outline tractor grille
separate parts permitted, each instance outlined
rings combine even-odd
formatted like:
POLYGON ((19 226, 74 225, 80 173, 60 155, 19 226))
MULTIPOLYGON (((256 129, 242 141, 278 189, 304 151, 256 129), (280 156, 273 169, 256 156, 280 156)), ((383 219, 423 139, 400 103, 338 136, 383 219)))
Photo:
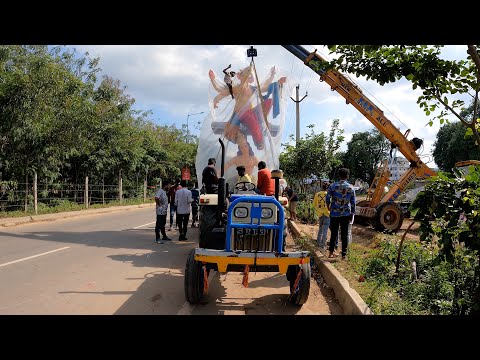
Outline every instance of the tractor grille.
POLYGON ((233 236, 233 243, 232 250, 240 250, 250 252, 254 252, 263 251, 267 252, 278 251, 275 248, 275 240, 276 230, 268 229, 249 229, 237 228, 232 230, 233 236))

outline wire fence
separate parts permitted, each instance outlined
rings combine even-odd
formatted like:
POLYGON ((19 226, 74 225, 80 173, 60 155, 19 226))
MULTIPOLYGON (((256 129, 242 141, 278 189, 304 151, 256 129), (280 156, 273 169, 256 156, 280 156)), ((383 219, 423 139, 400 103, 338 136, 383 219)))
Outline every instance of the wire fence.
POLYGON ((4 181, 0 182, 0 212, 23 211, 35 210, 50 207, 60 207, 67 208, 82 205, 86 208, 96 204, 108 205, 110 203, 136 199, 145 202, 154 197, 157 187, 155 186, 148 186, 143 182, 137 185, 129 186, 123 186, 122 183, 113 185, 109 184, 88 184, 88 179, 84 184, 61 183, 50 183, 40 182, 35 185, 35 182, 31 183, 22 183, 14 181, 4 181))

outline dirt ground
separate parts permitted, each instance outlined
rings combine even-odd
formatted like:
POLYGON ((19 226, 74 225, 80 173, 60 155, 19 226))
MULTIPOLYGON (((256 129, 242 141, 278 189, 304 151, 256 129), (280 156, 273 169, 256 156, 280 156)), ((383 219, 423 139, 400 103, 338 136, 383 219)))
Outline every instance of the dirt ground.
MULTIPOLYGON (((374 237, 378 232, 368 225, 362 225, 353 223, 352 228, 352 242, 364 245, 369 247, 373 245, 374 237)), ((309 235, 312 239, 316 241, 318 230, 318 224, 314 225, 307 224, 303 224, 298 221, 296 223, 300 230, 307 235, 309 235)), ((416 223, 409 230, 406 236, 406 239, 417 240, 419 239, 418 229, 420 224, 416 223)), ((402 237, 405 231, 412 222, 413 221, 409 219, 405 219, 400 230, 396 233, 402 237)), ((328 230, 327 242, 330 238, 330 230, 328 230)))
MULTIPOLYGON (((364 292, 363 286, 358 283, 358 276, 349 265, 348 260, 348 253, 346 261, 342 261, 339 257, 331 259, 327 258, 328 251, 325 255, 320 252, 317 252, 321 258, 331 262, 344 278, 349 282, 350 286, 358 292, 361 297, 364 292)), ((373 248, 377 246, 379 237, 377 236, 380 232, 375 231, 372 226, 356 224, 352 224, 352 242, 366 247, 373 248)), ((318 231, 318 224, 314 225, 303 224, 299 222, 297 222, 300 231, 311 238, 311 243, 315 245, 318 231)), ((409 230, 406 236, 406 240, 417 241, 419 240, 418 228, 420 226, 416 222, 409 230)), ((319 273, 314 276, 318 284, 321 289, 333 291, 327 285, 319 273)), ((412 221, 409 219, 405 219, 400 230, 396 234, 402 236, 412 221)), ((328 230, 327 242, 330 238, 330 230, 328 230)))
MULTIPOLYGON (((301 314, 312 314, 323 315, 327 314, 336 315, 342 315, 343 311, 336 298, 333 290, 324 281, 315 265, 312 265, 312 275, 310 289, 310 295, 308 301, 302 308, 301 314)), ((286 251, 295 251, 300 250, 300 246, 295 243, 292 233, 288 230, 287 242, 286 247, 286 251)))

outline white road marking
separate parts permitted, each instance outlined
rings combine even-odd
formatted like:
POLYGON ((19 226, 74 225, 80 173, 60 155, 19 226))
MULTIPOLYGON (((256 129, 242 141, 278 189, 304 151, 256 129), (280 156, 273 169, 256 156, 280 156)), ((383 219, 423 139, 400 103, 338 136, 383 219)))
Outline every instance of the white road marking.
POLYGON ((13 261, 8 262, 6 263, 0 264, 0 268, 1 267, 16 263, 30 259, 45 255, 55 252, 63 250, 70 248, 69 246, 67 247, 65 247, 57 249, 43 253, 31 256, 13 261))
POLYGON ((133 228, 133 229, 137 229, 142 227, 156 223, 156 222, 157 221, 153 222, 141 225, 133 228))
MULTIPOLYGON (((186 301, 177 313, 177 315, 191 315, 193 311, 196 307, 198 305, 193 305, 186 301)), ((215 271, 211 269, 208 280, 209 286, 210 286, 212 280, 215 273, 215 271)))

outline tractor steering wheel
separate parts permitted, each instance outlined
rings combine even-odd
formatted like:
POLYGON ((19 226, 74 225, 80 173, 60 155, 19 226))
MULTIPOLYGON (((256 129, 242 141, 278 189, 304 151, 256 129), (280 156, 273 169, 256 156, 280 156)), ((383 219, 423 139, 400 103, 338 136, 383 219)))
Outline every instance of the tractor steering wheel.
POLYGON ((237 191, 250 191, 255 190, 256 186, 254 183, 243 181, 244 182, 239 182, 235 184, 234 189, 237 191))

